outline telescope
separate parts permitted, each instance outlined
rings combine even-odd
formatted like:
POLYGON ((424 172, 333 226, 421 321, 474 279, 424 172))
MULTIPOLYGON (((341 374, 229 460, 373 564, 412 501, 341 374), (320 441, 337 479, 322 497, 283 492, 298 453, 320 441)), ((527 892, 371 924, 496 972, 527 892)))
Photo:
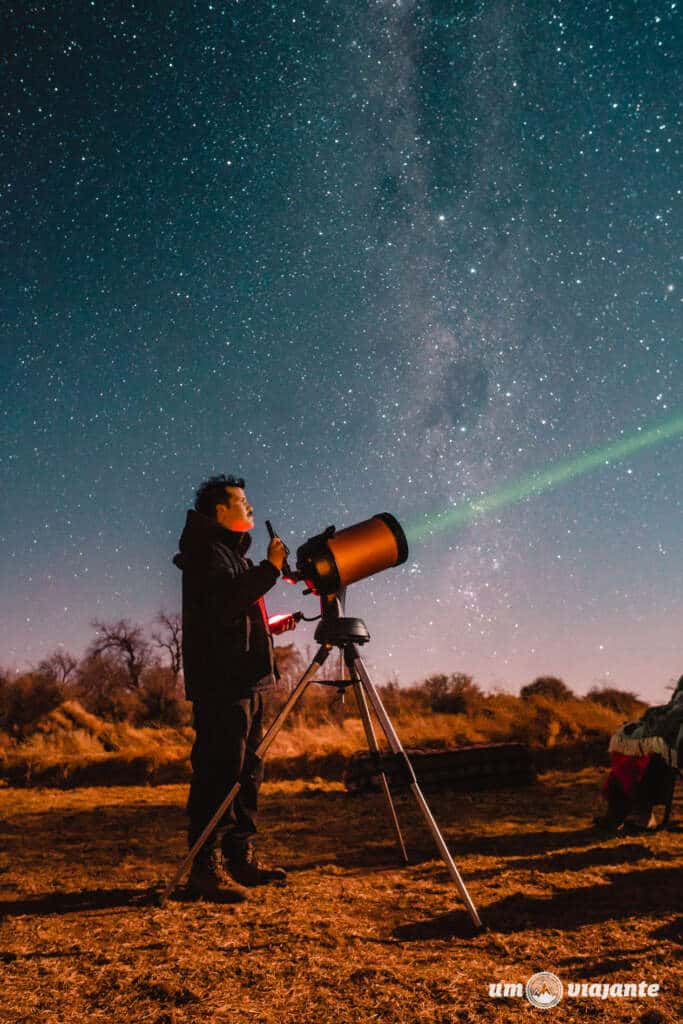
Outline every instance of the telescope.
MULTIPOLYGON (((385 569, 404 563, 408 555, 408 544, 403 530, 395 517, 388 513, 381 513, 338 532, 335 526, 329 526, 321 533, 309 539, 297 549, 296 570, 292 570, 285 559, 282 570, 284 579, 290 583, 305 582, 307 587, 304 593, 318 595, 320 602, 322 620, 315 633, 315 639, 320 643, 337 643, 341 633, 359 643, 366 643, 370 638, 363 620, 344 617, 346 587, 385 569)), ((270 521, 265 521, 271 538, 276 536, 270 521)), ((289 549, 285 546, 285 553, 289 556, 289 549)))
MULTIPOLYGON (((307 587, 304 593, 312 593, 320 597, 323 614, 340 604, 343 609, 345 589, 348 585, 405 562, 408 556, 408 546, 404 531, 394 516, 388 513, 380 513, 370 518, 338 532, 333 524, 303 543, 297 550, 296 570, 292 570, 286 560, 283 566, 283 578, 290 583, 305 582, 307 587)), ((266 524, 271 539, 277 536, 269 519, 266 524)), ((290 550, 285 546, 286 556, 290 550)))
POLYGON ((397 520, 389 513, 380 513, 368 519, 337 532, 335 526, 331 526, 321 533, 311 538, 297 549, 296 578, 306 582, 309 591, 323 598, 337 595, 349 585, 388 568, 404 563, 408 556, 408 544, 403 530, 397 520))

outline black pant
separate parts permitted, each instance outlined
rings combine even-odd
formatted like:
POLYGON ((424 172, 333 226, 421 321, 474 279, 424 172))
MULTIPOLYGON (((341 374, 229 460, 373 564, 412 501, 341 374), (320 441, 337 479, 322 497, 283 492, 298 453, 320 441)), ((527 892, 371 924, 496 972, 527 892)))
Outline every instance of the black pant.
POLYGON ((219 846, 227 853, 240 848, 255 833, 258 791, 263 777, 262 764, 252 755, 262 738, 263 697, 258 691, 249 697, 233 700, 216 697, 196 699, 193 704, 194 727, 196 736, 191 755, 193 773, 187 807, 189 819, 188 844, 192 846, 228 792, 238 780, 242 787, 202 849, 207 853, 219 846))

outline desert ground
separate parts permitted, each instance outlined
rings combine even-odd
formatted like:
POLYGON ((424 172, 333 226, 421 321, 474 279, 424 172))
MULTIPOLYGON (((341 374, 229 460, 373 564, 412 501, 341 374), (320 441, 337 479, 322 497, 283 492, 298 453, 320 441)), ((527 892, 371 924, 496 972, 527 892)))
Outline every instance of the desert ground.
POLYGON ((409 793, 396 799, 412 863, 400 867, 382 795, 348 796, 339 783, 321 780, 266 782, 262 792, 260 852, 289 870, 287 885, 255 889, 246 903, 223 906, 189 899, 181 887, 163 909, 154 897, 176 869, 184 853, 184 785, 0 789, 0 960, 4 979, 0 991, 0 1021, 20 1024, 71 1022, 263 1022, 267 1024, 414 1024, 525 1020, 674 1022, 681 1019, 682 995, 680 968, 683 939, 681 798, 679 793, 671 830, 601 839, 591 830, 603 771, 547 772, 529 789, 472 794, 430 793, 429 800, 484 923, 484 930, 476 934, 409 793), (657 998, 567 997, 554 1009, 534 1008, 525 998, 489 996, 490 982, 522 983, 539 970, 553 971, 564 982, 609 983, 649 982, 661 986, 657 998))

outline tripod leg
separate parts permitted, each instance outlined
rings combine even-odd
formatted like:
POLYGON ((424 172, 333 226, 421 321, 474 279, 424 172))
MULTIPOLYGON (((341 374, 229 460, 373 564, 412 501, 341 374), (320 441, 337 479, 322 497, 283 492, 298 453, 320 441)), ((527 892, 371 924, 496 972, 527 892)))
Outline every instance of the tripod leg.
POLYGON ((354 691, 363 723, 369 748, 378 769, 382 787, 388 806, 397 840, 404 864, 408 864, 408 858, 405 845, 390 790, 386 774, 381 766, 380 751, 369 711, 366 696, 361 684, 356 677, 354 684, 354 691))
MULTIPOLYGON (((254 752, 254 760, 262 760, 275 739, 288 715, 328 656, 330 648, 321 646, 308 668, 283 706, 254 752)), ((240 783, 236 781, 184 859, 173 878, 159 898, 159 903, 163 907, 169 897, 191 865, 204 844, 235 798, 241 787, 240 783)))
POLYGON ((351 654, 355 672, 359 677, 394 754, 401 758, 410 780, 410 787, 432 834, 440 854, 446 865, 451 876, 462 896, 471 919, 476 927, 482 926, 478 913, 444 839, 418 784, 414 771, 383 705, 380 697, 366 670, 356 648, 352 646, 351 654))

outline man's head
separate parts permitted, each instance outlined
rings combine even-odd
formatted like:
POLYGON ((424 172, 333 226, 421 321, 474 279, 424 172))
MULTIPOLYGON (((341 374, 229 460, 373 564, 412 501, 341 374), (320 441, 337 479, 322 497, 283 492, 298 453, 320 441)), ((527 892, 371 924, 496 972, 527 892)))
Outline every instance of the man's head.
POLYGON ((231 476, 220 475, 212 477, 200 485, 196 493, 195 510, 215 520, 223 527, 237 532, 246 532, 254 526, 253 511, 244 491, 244 479, 231 476))

